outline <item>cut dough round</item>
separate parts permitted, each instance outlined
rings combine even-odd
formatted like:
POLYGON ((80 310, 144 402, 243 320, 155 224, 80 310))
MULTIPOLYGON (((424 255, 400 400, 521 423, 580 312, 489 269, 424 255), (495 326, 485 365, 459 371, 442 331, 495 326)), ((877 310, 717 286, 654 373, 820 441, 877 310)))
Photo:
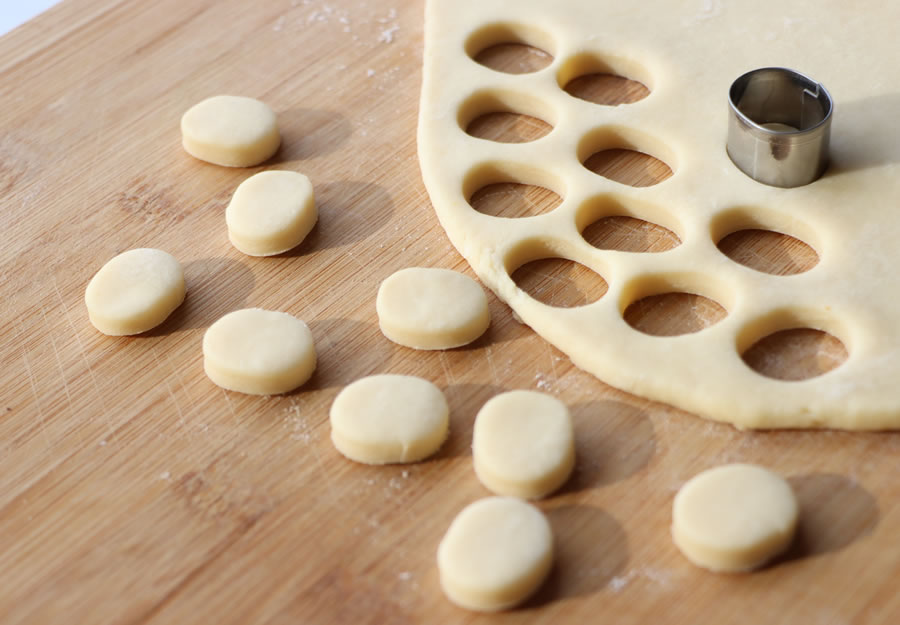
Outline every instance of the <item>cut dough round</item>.
POLYGON ((739 572, 757 568, 787 548, 793 538, 798 518, 798 505, 791 487, 783 478, 764 468, 748 464, 731 464, 704 471, 687 482, 676 495, 673 508, 672 534, 674 542, 684 555, 696 565, 718 572, 739 572))
POLYGON ((479 412, 475 421, 473 437, 473 457, 475 472, 484 486, 497 494, 532 499, 546 496, 561 486, 571 474, 575 460, 574 438, 571 420, 567 406, 556 398, 540 392, 519 390, 501 394, 488 401, 479 412))
POLYGON ((107 262, 93 277, 86 288, 85 301, 91 323, 102 333, 113 336, 132 335, 147 331, 162 323, 182 302, 185 296, 185 283, 181 265, 173 256, 161 250, 148 248, 139 248, 122 253, 107 262))
POLYGON ((304 322, 287 313, 251 308, 232 312, 222 317, 209 327, 204 336, 202 345, 205 372, 213 382, 224 388, 249 394, 266 395, 285 393, 298 387, 308 380, 316 367, 316 354, 312 334, 304 322))
POLYGON ((265 103, 249 97, 221 95, 203 100, 188 110, 181 119, 182 140, 184 149, 194 157, 214 164, 233 167, 249 167, 259 164, 271 157, 277 150, 280 144, 280 137, 275 114, 265 103))
POLYGON ((368 464, 406 463, 421 460, 436 452, 447 437, 449 409, 443 393, 431 382, 418 377, 401 375, 375 375, 358 380, 342 390, 335 399, 330 410, 331 438, 336 448, 349 459, 368 464))
POLYGON ((490 324, 490 316, 486 295, 477 282, 462 274, 447 269, 414 267, 401 270, 393 274, 383 281, 377 294, 376 307, 381 330, 387 338, 401 345, 424 350, 448 349, 470 343, 483 334, 490 324))
POLYGON ((317 215, 312 185, 305 175, 291 171, 266 171, 251 176, 238 186, 226 210, 226 222, 230 241, 239 251, 252 256, 267 256, 282 253, 300 244, 316 223, 317 215))
POLYGON ((442 588, 449 599, 461 607, 479 611, 497 611, 512 607, 522 602, 538 588, 549 573, 553 559, 553 536, 549 523, 539 509, 517 498, 489 497, 470 504, 457 515, 439 545, 437 558, 442 588))

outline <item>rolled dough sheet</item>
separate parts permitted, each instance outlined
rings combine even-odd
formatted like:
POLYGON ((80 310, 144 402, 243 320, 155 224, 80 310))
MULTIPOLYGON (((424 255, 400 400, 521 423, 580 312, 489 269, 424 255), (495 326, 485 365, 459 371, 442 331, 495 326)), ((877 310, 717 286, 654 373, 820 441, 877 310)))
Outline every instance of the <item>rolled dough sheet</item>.
POLYGON ((900 106, 893 32, 900 21, 900 4, 867 0, 852 4, 837 1, 763 0, 754 3, 652 0, 629 4, 603 0, 519 0, 512 11, 507 0, 427 1, 426 43, 418 138, 421 173, 442 226, 479 277, 532 328, 571 357, 575 364, 615 386, 717 420, 748 428, 817 427, 884 430, 900 427, 900 398, 894 389, 900 372, 900 245, 900 127, 893 121, 900 106), (795 189, 772 188, 751 180, 732 164, 725 151, 728 87, 743 72, 765 66, 789 66, 823 83, 835 99, 830 168, 818 182, 795 189), (777 331, 798 327, 820 329, 840 338, 850 354, 841 366, 817 378, 787 382, 762 376, 745 365, 740 355, 757 341, 777 331), (604 276, 609 292, 590 305, 562 310, 539 302, 517 287, 509 275, 522 264, 545 256, 573 260, 604 276), (681 290, 713 298, 727 310, 727 318, 700 332, 673 337, 649 336, 630 327, 622 318, 627 306, 645 296, 681 290), (816 249, 820 261, 811 271, 787 277, 769 276, 734 262, 717 250, 716 242, 731 232, 748 228, 769 229, 794 236, 816 249), (580 230, 619 206, 620 212, 668 227, 683 243, 664 253, 647 254, 595 249, 580 236, 580 230), (486 184, 510 181, 549 187, 564 199, 554 211, 529 218, 503 219, 475 212, 466 200, 486 184), (580 164, 595 151, 616 148, 637 149, 667 162, 674 175, 656 186, 635 188, 598 176, 580 164), (598 71, 610 71, 645 83, 651 94, 637 103, 611 107, 578 100, 560 88, 575 76, 598 71), (468 136, 463 127, 477 115, 503 109, 541 117, 555 129, 531 143, 506 144, 468 136), (471 60, 479 50, 514 38, 549 51, 554 61, 539 72, 515 75, 494 71, 471 60))

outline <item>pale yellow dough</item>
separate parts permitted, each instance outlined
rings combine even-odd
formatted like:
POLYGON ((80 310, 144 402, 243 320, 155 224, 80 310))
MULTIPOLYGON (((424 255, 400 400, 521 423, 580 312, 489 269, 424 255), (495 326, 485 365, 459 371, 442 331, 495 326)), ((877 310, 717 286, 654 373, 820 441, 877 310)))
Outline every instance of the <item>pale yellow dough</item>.
POLYGON ((792 541, 798 521, 798 505, 790 485, 780 476, 762 467, 746 464, 732 464, 711 469, 700 473, 685 484, 676 495, 673 507, 672 536, 676 545, 686 557, 698 566, 717 572, 740 572, 757 568, 786 549, 792 541))
POLYGON ((490 315, 486 296, 482 288, 474 280, 460 273, 446 269, 413 267, 401 270, 393 274, 382 282, 376 298, 376 309, 381 330, 387 338, 401 345, 424 350, 447 349, 469 344, 483 334, 490 324, 490 315))
POLYGON ((540 509, 517 498, 489 497, 470 504, 457 515, 439 545, 437 557, 441 585, 447 597, 457 605, 471 610, 489 612, 511 608, 525 600, 540 586, 551 569, 553 558, 553 535, 549 524, 540 509))
POLYGON ((91 323, 102 333, 114 336, 139 334, 155 327, 163 322, 184 300, 186 290, 182 267, 174 257, 164 251, 148 248, 139 248, 122 253, 107 262, 93 277, 86 288, 85 301, 91 323))
POLYGON ((752 2, 645 0, 629 3, 610 0, 517 0, 513 9, 509 0, 426 1, 424 70, 417 145, 424 182, 443 228, 481 280, 539 334, 566 353, 575 364, 616 387, 714 419, 749 428, 819 427, 873 429, 900 428, 900 297, 900 209, 900 126, 897 122, 896 55, 889 44, 894 26, 900 22, 900 3, 877 0, 843 1, 760 0, 752 2), (818 182, 787 190, 757 183, 733 166, 726 153, 728 87, 745 71, 766 66, 787 66, 823 82, 835 99, 830 169, 818 182), (840 339, 850 354, 840 367, 808 381, 788 382, 764 377, 747 366, 740 355, 764 336, 793 327, 821 329, 840 339), (542 304, 516 285, 510 276, 520 265, 545 256, 574 261, 600 274, 610 286, 604 297, 586 306, 564 309, 542 304), (696 293, 716 300, 728 313, 722 321, 700 332, 672 337, 649 336, 627 325, 622 313, 639 298, 671 291, 696 293), (747 228, 769 229, 796 237, 813 247, 821 260, 810 272, 784 277, 761 273, 730 260, 715 246, 725 235, 747 228), (646 254, 596 249, 579 235, 589 224, 617 214, 661 224, 678 235, 681 245, 663 253, 646 254), (520 219, 498 218, 475 211, 467 201, 481 186, 502 181, 547 186, 563 198, 552 212, 520 219), (674 176, 656 186, 631 187, 592 173, 581 163, 595 152, 616 147, 644 151, 669 164, 674 176), (469 136, 463 128, 479 114, 510 110, 544 119, 554 130, 532 143, 501 143, 469 136), (594 72, 612 72, 644 83, 651 95, 633 104, 602 106, 573 97, 561 88, 573 78, 594 72), (534 44, 553 56, 549 66, 531 74, 507 74, 489 69, 470 58, 493 44, 513 40, 534 44))
POLYGON ((570 414, 566 405, 554 397, 540 392, 519 390, 501 394, 489 400, 482 408, 476 417, 473 434, 473 461, 476 474, 485 487, 497 494, 533 499, 544 497, 559 488, 571 474, 575 461, 574 437, 570 414))
POLYGON ((249 97, 224 95, 207 98, 190 108, 181 119, 182 142, 185 150, 194 157, 218 165, 233 167, 251 167, 264 162, 276 152, 281 142, 275 114, 265 103, 249 97))
POLYGON ((331 438, 335 447, 349 459, 368 464, 406 463, 422 460, 438 451, 448 434, 449 407, 443 394, 432 382, 413 376, 384 374, 362 378, 343 389, 334 400, 330 412, 331 438))
POLYGON ((316 366, 316 355, 312 333, 304 322, 288 313, 252 308, 228 313, 210 326, 204 335, 202 345, 204 369, 208 377, 216 384, 226 389, 256 395, 271 395, 289 392, 305 383, 311 376, 316 366))
POLYGON ((251 176, 238 186, 226 210, 226 222, 230 241, 239 251, 252 256, 268 256, 285 252, 300 244, 316 223, 317 213, 312 185, 305 175, 290 171, 266 171, 251 176))

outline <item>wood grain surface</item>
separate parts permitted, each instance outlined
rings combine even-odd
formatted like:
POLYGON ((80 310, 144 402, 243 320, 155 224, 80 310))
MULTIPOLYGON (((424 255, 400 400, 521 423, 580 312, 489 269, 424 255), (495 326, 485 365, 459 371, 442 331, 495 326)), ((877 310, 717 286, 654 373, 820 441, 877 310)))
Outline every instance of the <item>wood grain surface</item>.
MULTIPOLYGON (((0 623, 19 623, 272 623, 824 623, 900 623, 900 480, 900 436, 891 433, 743 432, 616 391, 579 370, 491 298, 492 326, 484 337, 465 349, 423 353, 393 345, 378 330, 373 300, 380 281, 403 266, 440 266, 471 273, 442 233, 422 186, 414 147, 424 19, 421 1, 351 0, 184 1, 67 0, 0 40, 0 192, 2 319, 0 352, 0 623), (471 469, 470 438, 474 415, 493 394, 519 388, 543 390, 568 403, 576 425, 577 470, 562 492, 540 503, 556 534, 558 557, 552 576, 534 599, 517 611, 489 616, 467 613, 450 604, 439 591, 435 549, 455 513, 486 493, 471 469), (684 481, 705 468, 732 461, 758 462, 787 475, 802 505, 801 535, 788 555, 754 575, 713 575, 690 566, 669 541, 671 498, 684 481), (329 441, 328 406, 340 388, 359 377, 381 371, 422 375, 444 389, 451 407, 451 437, 436 458, 410 466, 365 467, 339 457, 329 441), (249 306, 286 310, 310 322, 320 365, 310 384, 286 396, 264 398, 224 392, 202 372, 200 345, 204 329, 225 312, 249 306), (82 292, 93 273, 115 253, 141 246, 164 248, 184 263, 188 300, 165 324, 141 337, 102 336, 88 323, 82 292), (246 258, 228 244, 223 213, 233 189, 250 174, 269 167, 302 171, 314 182, 321 220, 301 248, 274 258, 246 258), (194 160, 181 150, 178 119, 196 101, 219 92, 259 97, 276 110, 285 142, 276 157, 259 169, 225 169, 194 160)), ((764 340, 744 355, 749 366, 774 377, 803 378, 839 365, 847 353, 836 339, 813 332, 791 332, 764 340)), ((660 335, 700 329, 728 312, 709 300, 682 293, 639 302, 625 316, 638 329, 660 335)), ((748 232, 721 241, 722 252, 764 271, 793 273, 816 264, 812 248, 776 233, 748 232)), ((606 283, 578 267, 538 263, 516 272, 519 286, 562 307, 601 297, 606 283)), ((659 252, 679 243, 674 234, 651 224, 620 218, 592 225, 584 234, 593 245, 659 252)), ((651 184, 666 176, 666 165, 635 153, 597 154, 585 166, 630 184, 651 184)), ((498 213, 549 209, 555 199, 546 189, 488 188, 472 200, 477 209, 498 213)), ((590 77, 568 87, 575 97, 598 98, 605 106, 641 96, 641 86, 616 77, 590 77)), ((498 115, 468 130, 502 140, 524 140, 548 129, 541 121, 498 115)), ((541 60, 540 54, 507 47, 478 60, 504 69, 541 60)))

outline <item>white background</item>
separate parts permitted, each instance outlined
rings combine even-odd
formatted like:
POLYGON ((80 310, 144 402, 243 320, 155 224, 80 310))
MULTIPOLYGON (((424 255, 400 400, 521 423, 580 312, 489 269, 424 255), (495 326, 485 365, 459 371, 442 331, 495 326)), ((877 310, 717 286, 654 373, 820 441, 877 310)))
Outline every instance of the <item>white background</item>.
POLYGON ((0 0, 0 35, 4 34, 55 4, 61 0, 0 0))

